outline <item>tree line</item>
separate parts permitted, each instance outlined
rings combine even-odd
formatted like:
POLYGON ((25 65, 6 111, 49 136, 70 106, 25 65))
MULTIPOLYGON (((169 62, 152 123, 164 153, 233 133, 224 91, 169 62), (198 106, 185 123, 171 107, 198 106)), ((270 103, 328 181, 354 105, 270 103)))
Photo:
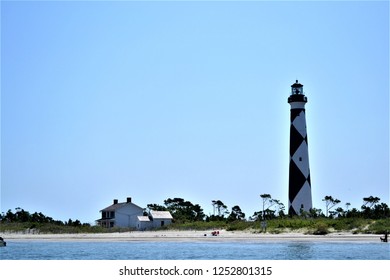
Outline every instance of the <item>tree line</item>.
MULTIPOLYGON (((213 207, 213 213, 207 216, 202 208, 199 204, 195 204, 182 198, 169 198, 164 201, 164 205, 156 204, 148 204, 146 210, 169 211, 172 215, 175 222, 216 221, 224 221, 228 222, 240 220, 257 221, 264 220, 268 220, 280 218, 287 218, 290 216, 285 213, 285 206, 279 200, 275 199, 269 194, 261 194, 261 210, 255 212, 247 218, 245 213, 241 209, 240 205, 235 205, 230 209, 220 200, 212 200, 211 204, 213 207)), ((308 212, 301 211, 300 216, 304 218, 316 218, 320 217, 337 218, 347 217, 348 218, 358 218, 375 219, 390 218, 390 209, 386 203, 380 203, 380 198, 371 196, 363 198, 363 203, 360 210, 355 208, 349 209, 351 204, 346 202, 345 209, 339 206, 341 201, 331 196, 325 196, 323 200, 325 203, 326 214, 321 209, 313 208, 308 212), (340 207, 335 208, 336 205, 340 207)))
POLYGON ((87 226, 91 225, 87 223, 82 223, 77 219, 73 221, 72 219, 68 219, 68 221, 55 220, 51 217, 47 216, 40 212, 35 212, 31 214, 30 212, 24 210, 19 207, 17 207, 14 212, 10 209, 5 213, 0 213, 0 221, 3 223, 13 223, 11 222, 20 223, 28 223, 47 224, 51 224, 61 226, 71 226, 76 227, 87 226))
MULTIPOLYGON (((285 206, 279 200, 275 199, 269 194, 260 194, 260 204, 261 210, 255 212, 248 218, 239 205, 235 205, 230 208, 220 200, 212 200, 213 213, 209 215, 205 214, 203 209, 199 204, 195 204, 182 198, 169 198, 163 201, 163 205, 157 204, 148 204, 144 211, 146 216, 150 210, 163 211, 169 211, 174 219, 176 223, 196 222, 201 221, 205 222, 216 221, 224 221, 228 222, 241 221, 256 221, 278 219, 288 218, 290 216, 285 213, 285 206)), ((380 198, 371 196, 363 198, 363 203, 359 210, 355 208, 350 209, 351 204, 347 202, 344 208, 340 207, 342 201, 329 195, 324 197, 323 201, 325 204, 325 214, 321 209, 313 208, 306 212, 302 210, 300 214, 301 218, 315 218, 324 217, 336 219, 339 218, 358 218, 375 219, 390 218, 390 209, 386 203, 380 203, 380 198)), ((59 221, 54 219, 39 212, 30 213, 18 207, 14 212, 9 210, 5 213, 0 213, 0 219, 1 223, 7 223, 18 222, 22 223, 26 222, 42 224, 52 224, 62 226, 72 226, 74 227, 91 226, 87 223, 82 223, 78 220, 59 221)))
POLYGON ((351 218, 362 218, 373 219, 390 218, 390 209, 386 203, 380 203, 380 198, 371 196, 363 198, 363 203, 360 210, 355 208, 349 209, 351 205, 349 202, 345 203, 345 209, 339 206, 341 201, 338 199, 331 196, 325 196, 323 200, 325 203, 326 211, 325 216, 321 211, 317 209, 313 209, 312 215, 317 216, 324 216, 332 218, 350 217, 351 218), (338 206, 337 208, 334 207, 338 206))

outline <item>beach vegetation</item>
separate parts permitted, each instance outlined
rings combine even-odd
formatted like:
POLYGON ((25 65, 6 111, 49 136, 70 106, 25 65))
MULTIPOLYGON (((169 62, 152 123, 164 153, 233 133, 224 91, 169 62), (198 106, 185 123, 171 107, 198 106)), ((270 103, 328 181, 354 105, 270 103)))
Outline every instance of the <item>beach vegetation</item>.
MULTIPOLYGON (((381 203, 379 198, 370 196, 363 198, 363 204, 360 210, 356 208, 350 208, 347 202, 345 210, 341 207, 335 208, 340 202, 328 195, 323 199, 329 204, 325 215, 321 209, 313 208, 301 215, 291 216, 284 214, 284 205, 277 200, 272 198, 268 193, 260 196, 263 200, 262 210, 256 212, 247 219, 239 205, 232 206, 231 212, 221 200, 213 200, 212 204, 214 208, 213 214, 205 215, 201 206, 181 198, 169 198, 164 201, 164 205, 154 204, 148 204, 147 210, 170 211, 174 219, 172 224, 154 230, 196 230, 209 231, 221 230, 277 233, 297 231, 309 234, 327 234, 331 232, 341 232, 382 234, 390 230, 390 209, 386 203, 381 203)), ((9 210, 0 214, 0 232, 47 233, 98 233, 131 231, 136 229, 130 228, 105 228, 80 221, 76 219, 69 219, 65 221, 56 220, 40 212, 31 213, 17 206, 14 211, 9 210)))
POLYGON ((387 232, 389 232, 390 226, 390 219, 380 219, 372 222, 368 227, 365 232, 366 233, 380 234, 384 234, 387 232))
POLYGON ((315 223, 313 228, 310 229, 309 233, 313 234, 314 235, 325 235, 329 233, 330 231, 329 226, 325 223, 323 221, 319 221, 315 223))

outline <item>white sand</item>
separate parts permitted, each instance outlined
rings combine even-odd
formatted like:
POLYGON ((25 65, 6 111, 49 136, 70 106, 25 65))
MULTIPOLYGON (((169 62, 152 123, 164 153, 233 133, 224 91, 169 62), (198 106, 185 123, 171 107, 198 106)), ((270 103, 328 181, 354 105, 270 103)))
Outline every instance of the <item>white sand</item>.
POLYGON ((328 242, 379 242, 382 235, 368 234, 354 234, 347 232, 342 232, 332 233, 325 235, 310 235, 297 232, 275 234, 263 233, 254 233, 247 231, 230 231, 220 230, 218 236, 212 236, 210 231, 175 231, 138 231, 118 233, 77 234, 36 234, 14 233, 0 233, 4 240, 9 242, 13 240, 24 241, 29 241, 33 240, 40 241, 99 241, 103 242, 112 241, 124 241, 128 242, 135 241, 152 241, 191 242, 234 242, 238 241, 243 242, 270 242, 293 241, 328 242))

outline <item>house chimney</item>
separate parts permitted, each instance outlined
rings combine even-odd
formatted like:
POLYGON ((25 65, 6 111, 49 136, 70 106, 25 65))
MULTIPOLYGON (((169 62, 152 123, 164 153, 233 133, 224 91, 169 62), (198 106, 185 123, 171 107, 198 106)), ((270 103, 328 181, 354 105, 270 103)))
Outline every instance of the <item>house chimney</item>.
POLYGON ((117 204, 118 203, 118 199, 114 199, 113 202, 113 204, 117 204))
POLYGON ((132 202, 132 198, 131 197, 127 197, 127 203, 131 203, 132 202))

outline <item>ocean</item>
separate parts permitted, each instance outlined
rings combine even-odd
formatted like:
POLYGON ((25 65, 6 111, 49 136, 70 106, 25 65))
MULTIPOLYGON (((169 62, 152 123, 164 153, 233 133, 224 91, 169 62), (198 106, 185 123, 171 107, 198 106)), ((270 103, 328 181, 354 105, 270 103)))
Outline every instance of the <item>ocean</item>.
POLYGON ((190 242, 125 242, 121 241, 109 242, 71 241, 62 242, 52 241, 17 241, 9 240, 6 247, 0 247, 0 260, 390 260, 390 243, 372 242, 321 242, 299 241, 273 242, 190 242))

